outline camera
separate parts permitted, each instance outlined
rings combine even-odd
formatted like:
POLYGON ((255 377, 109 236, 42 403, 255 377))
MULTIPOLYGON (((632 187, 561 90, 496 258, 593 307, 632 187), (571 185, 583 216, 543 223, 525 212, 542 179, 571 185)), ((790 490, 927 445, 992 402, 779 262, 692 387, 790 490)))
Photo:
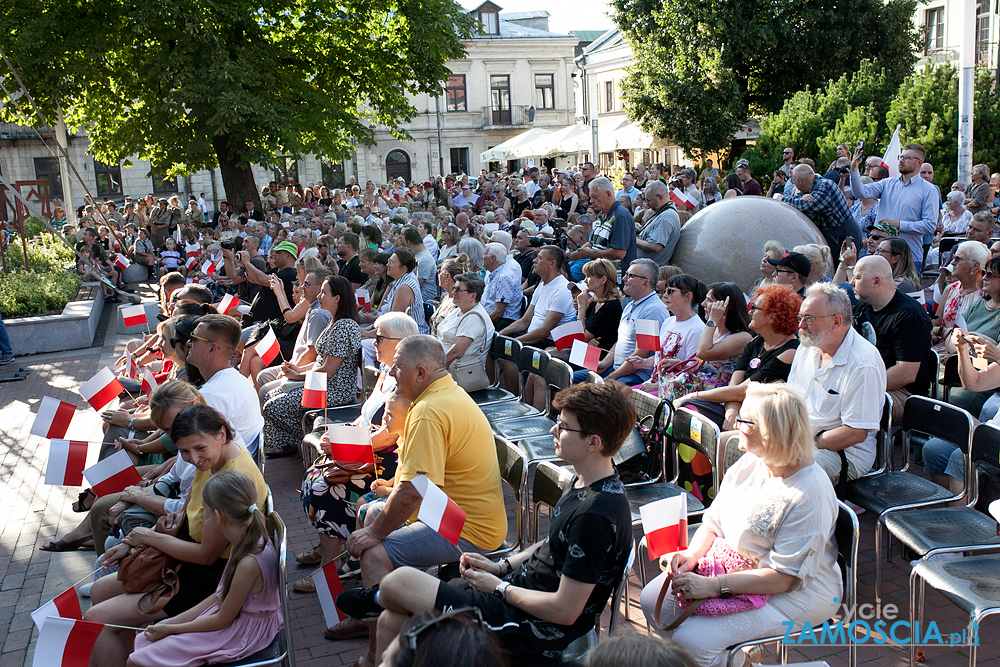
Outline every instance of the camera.
POLYGON ((234 247, 234 242, 230 241, 223 241, 220 245, 221 248, 227 250, 232 250, 234 247))
POLYGON ((836 171, 841 174, 849 174, 850 172, 850 167, 846 166, 841 166, 843 167, 838 167, 837 166, 836 171))
POLYGON ((565 231, 562 227, 553 225, 554 231, 554 237, 550 238, 541 236, 533 236, 529 237, 530 247, 537 248, 547 245, 556 245, 564 251, 567 251, 567 242, 568 238, 565 231))

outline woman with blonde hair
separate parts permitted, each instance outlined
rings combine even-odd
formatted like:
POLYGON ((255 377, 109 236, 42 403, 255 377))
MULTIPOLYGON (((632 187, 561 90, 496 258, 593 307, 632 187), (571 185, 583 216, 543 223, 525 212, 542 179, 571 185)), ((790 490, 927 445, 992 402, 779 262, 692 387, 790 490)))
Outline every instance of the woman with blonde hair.
MULTIPOLYGON (((617 286, 617 273, 614 265, 608 259, 593 259, 583 265, 584 281, 587 289, 577 293, 576 300, 579 321, 583 323, 587 342, 598 346, 606 351, 612 348, 618 340, 618 328, 622 313, 622 296, 617 286)), ((571 282, 568 286, 571 289, 577 286, 571 282)))
POLYGON ((791 251, 803 254, 809 260, 811 267, 811 271, 805 282, 806 286, 819 282, 830 282, 830 271, 832 267, 832 257, 828 246, 817 244, 805 244, 796 246, 791 251))
POLYGON ((756 289, 761 289, 774 284, 774 279, 776 275, 776 266, 767 261, 770 259, 778 259, 785 253, 784 246, 779 242, 775 240, 770 240, 765 243, 763 248, 764 252, 760 266, 760 271, 763 277, 756 282, 751 289, 751 294, 756 289))
POLYGON ((688 548, 661 558, 664 571, 644 588, 640 597, 644 614, 661 628, 681 616, 681 602, 732 595, 749 595, 754 608, 721 616, 690 615, 672 633, 672 638, 689 651, 699 665, 717 667, 726 663, 726 647, 763 636, 784 634, 789 624, 808 622, 817 626, 834 614, 843 593, 834 532, 838 511, 837 499, 827 473, 813 460, 815 448, 804 396, 798 389, 784 383, 752 384, 748 389, 737 420, 739 448, 745 454, 727 471, 718 492, 688 548), (699 559, 710 553, 717 558, 744 562, 749 568, 708 577, 697 573, 699 559), (662 608, 657 600, 665 586, 662 608))

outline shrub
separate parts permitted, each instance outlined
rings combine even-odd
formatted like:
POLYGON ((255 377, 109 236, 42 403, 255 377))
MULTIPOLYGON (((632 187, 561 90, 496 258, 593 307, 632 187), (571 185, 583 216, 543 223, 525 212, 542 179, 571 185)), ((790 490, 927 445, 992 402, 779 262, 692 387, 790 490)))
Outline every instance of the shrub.
POLYGON ((5 318, 29 316, 62 309, 75 295, 81 283, 80 277, 66 270, 59 269, 49 272, 13 272, 8 275, 0 275, 0 310, 5 318))
POLYGON ((37 217, 33 216, 26 219, 24 222, 25 233, 28 239, 32 239, 37 235, 43 233, 50 233, 42 220, 37 217))
MULTIPOLYGON (((64 269, 73 269, 75 264, 75 253, 61 241, 48 232, 28 242, 28 252, 29 270, 44 273, 64 269)), ((24 263, 23 250, 19 239, 12 239, 8 247, 6 255, 8 268, 12 271, 17 270, 24 270, 24 263)))

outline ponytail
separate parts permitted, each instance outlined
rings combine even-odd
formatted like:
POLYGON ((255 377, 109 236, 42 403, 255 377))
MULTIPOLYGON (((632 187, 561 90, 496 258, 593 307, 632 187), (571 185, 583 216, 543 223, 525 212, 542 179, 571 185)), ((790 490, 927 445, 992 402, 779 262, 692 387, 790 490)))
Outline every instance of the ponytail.
POLYGON ((249 518, 250 522, 240 539, 233 545, 222 578, 222 601, 228 595, 236 568, 241 560, 249 555, 259 553, 263 550, 268 538, 268 527, 272 519, 267 514, 266 499, 258 499, 255 484, 245 473, 234 471, 223 471, 211 476, 203 488, 202 499, 206 508, 216 510, 237 522, 244 522, 249 518))

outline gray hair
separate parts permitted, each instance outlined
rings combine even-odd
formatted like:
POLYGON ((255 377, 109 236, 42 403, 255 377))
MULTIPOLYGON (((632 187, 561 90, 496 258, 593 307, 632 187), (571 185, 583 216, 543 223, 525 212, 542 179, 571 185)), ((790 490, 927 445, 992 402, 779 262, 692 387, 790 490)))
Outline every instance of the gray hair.
POLYGON ((470 262, 473 269, 477 269, 483 266, 482 262, 485 249, 482 243, 477 239, 469 237, 465 237, 460 240, 458 244, 458 252, 463 253, 469 256, 470 262))
POLYGON ((446 358, 444 347, 438 339, 426 334, 411 335, 399 342, 396 352, 396 357, 412 366, 410 367, 423 366, 433 371, 438 370, 444 370, 446 358))
POLYGON ((689 168, 684 168, 678 172, 678 176, 685 176, 693 180, 697 179, 697 174, 693 169, 689 168))
POLYGON ((984 267, 990 256, 989 249, 986 245, 978 241, 964 241, 955 248, 953 255, 960 251, 964 252, 967 260, 978 263, 981 270, 984 267))
POLYGON ((840 315, 844 321, 846 326, 851 326, 853 309, 850 298, 844 290, 832 283, 818 282, 809 287, 806 293, 806 298, 817 296, 823 297, 832 314, 840 315))
POLYGON ((492 233, 490 237, 490 242, 497 243, 503 246, 506 252, 509 252, 513 241, 511 234, 507 231, 499 230, 492 233))
POLYGON ((590 182, 589 189, 590 193, 596 190, 607 192, 614 194, 614 186, 608 178, 601 176, 595 178, 590 182))
POLYGON ((984 180, 988 181, 990 177, 990 173, 988 165, 984 164, 977 164, 972 167, 971 173, 978 173, 983 176, 984 180))
POLYGON ((646 258, 637 258, 632 261, 629 266, 628 271, 631 272, 633 267, 638 266, 644 267, 647 273, 645 277, 650 280, 655 289, 657 281, 658 283, 659 267, 652 259, 646 258))
POLYGON ((374 323, 374 327, 380 328, 385 335, 391 338, 395 338, 401 340, 411 336, 415 336, 419 334, 418 326, 414 319, 406 313, 393 311, 379 316, 374 323))
POLYGON ((653 181, 649 181, 645 188, 643 193, 647 200, 654 196, 660 195, 667 196, 669 195, 669 191, 666 185, 658 180, 653 181))
POLYGON ((946 199, 950 201, 960 202, 964 202, 965 198, 965 193, 958 191, 949 191, 947 195, 946 194, 946 199))
POLYGON ((488 256, 494 258, 498 263, 503 264, 506 259, 507 249, 501 244, 497 242, 489 242, 485 247, 484 257, 488 256))

